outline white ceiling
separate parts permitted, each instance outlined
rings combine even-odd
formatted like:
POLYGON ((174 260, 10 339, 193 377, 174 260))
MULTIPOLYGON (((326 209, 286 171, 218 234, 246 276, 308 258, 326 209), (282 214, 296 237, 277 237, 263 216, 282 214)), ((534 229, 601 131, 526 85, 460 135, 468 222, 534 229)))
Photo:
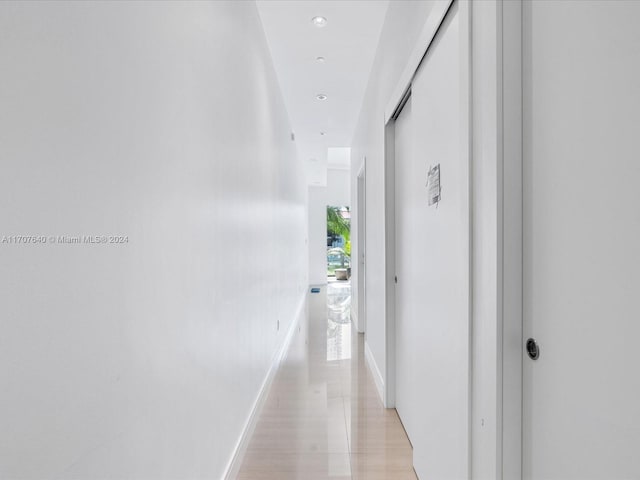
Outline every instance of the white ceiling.
POLYGON ((344 150, 328 152, 328 148, 349 147, 355 129, 389 0, 258 0, 257 4, 271 52, 273 60, 295 135, 301 161, 307 162, 310 185, 326 185, 326 168, 329 160, 329 168, 348 168, 344 150), (318 16, 327 17, 327 24, 320 29, 311 23, 312 18, 318 16), (328 98, 322 101, 316 99, 317 94, 326 94, 328 98), (319 55, 326 59, 323 64, 315 60, 319 55))

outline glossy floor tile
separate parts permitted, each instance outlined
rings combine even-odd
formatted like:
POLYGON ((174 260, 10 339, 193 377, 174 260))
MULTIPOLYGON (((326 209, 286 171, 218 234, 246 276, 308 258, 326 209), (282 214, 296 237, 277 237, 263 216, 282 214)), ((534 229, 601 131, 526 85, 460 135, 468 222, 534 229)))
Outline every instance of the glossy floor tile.
POLYGON ((286 357, 272 385, 249 444, 238 476, 239 480, 336 479, 401 480, 417 478, 412 467, 412 448, 395 410, 383 408, 370 372, 364 361, 364 337, 353 330, 350 320, 351 289, 348 282, 331 282, 317 294, 309 294, 309 313, 306 320, 295 334, 286 357))

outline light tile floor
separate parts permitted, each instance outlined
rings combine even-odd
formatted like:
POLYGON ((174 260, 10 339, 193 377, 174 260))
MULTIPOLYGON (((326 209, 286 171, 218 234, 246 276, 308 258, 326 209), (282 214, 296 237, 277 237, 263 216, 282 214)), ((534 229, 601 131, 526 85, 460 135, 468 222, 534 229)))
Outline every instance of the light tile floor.
POLYGON ((273 383, 247 450, 237 480, 297 479, 306 480, 326 479, 417 480, 412 465, 412 448, 395 410, 383 408, 370 372, 365 364, 363 335, 354 331, 349 318, 350 286, 347 282, 335 282, 323 287, 320 294, 309 294, 308 314, 295 335, 286 357, 273 383))

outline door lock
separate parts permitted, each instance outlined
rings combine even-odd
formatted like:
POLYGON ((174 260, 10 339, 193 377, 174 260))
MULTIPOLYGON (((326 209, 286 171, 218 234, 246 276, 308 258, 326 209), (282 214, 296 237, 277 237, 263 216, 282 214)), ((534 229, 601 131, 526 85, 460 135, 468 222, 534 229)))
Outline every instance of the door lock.
POLYGON ((535 339, 531 338, 529 338, 526 342, 526 348, 528 356, 533 360, 537 360, 539 357, 540 353, 540 349, 535 339))

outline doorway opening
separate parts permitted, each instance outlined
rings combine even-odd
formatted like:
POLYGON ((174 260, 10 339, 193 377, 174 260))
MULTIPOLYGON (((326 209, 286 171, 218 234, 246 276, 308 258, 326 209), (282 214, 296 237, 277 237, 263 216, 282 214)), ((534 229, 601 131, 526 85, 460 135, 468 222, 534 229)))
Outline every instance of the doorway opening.
POLYGON ((351 323, 350 317, 351 289, 350 281, 351 271, 351 213, 348 206, 327 206, 327 296, 328 318, 327 343, 327 361, 343 360, 351 357, 350 345, 351 323))
POLYGON ((328 282, 339 281, 348 282, 351 275, 351 213, 348 206, 327 206, 327 272, 328 282))

